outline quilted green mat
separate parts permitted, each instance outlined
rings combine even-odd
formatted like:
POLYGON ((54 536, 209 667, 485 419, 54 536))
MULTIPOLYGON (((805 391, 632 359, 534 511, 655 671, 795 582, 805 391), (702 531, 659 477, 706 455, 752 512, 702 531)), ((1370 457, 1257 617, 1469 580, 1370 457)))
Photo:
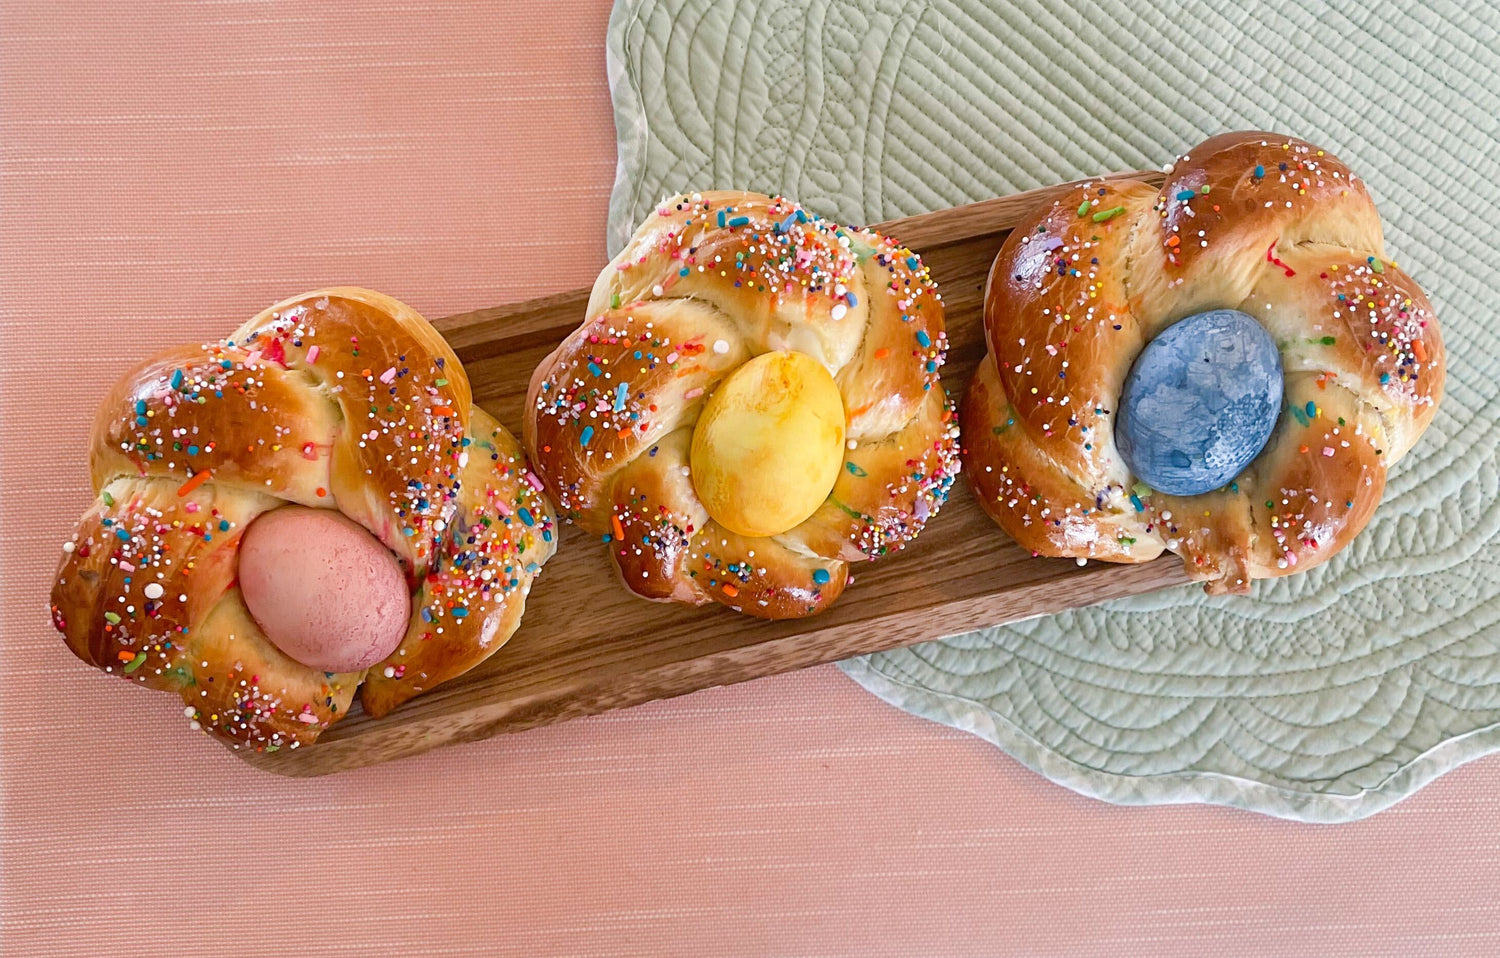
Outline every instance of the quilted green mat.
POLYGON ((1368 530, 1334 560, 1311 572, 1258 586, 1251 601, 1177 589, 845 662, 850 676, 895 706, 982 736, 1056 783, 1119 803, 1216 802, 1309 821, 1353 820, 1387 807, 1455 765, 1500 747, 1500 325, 1496 317, 1500 262, 1500 9, 1471 3, 1213 3, 810 0, 617 0, 607 46, 621 153, 609 228, 615 250, 660 197, 684 190, 734 187, 786 193, 843 222, 874 222, 1117 169, 1159 166, 1213 132, 1254 127, 1300 135, 1334 151, 1365 177, 1386 221, 1388 250, 1431 294, 1449 346, 1448 397, 1426 437, 1392 472, 1384 502, 1368 530))

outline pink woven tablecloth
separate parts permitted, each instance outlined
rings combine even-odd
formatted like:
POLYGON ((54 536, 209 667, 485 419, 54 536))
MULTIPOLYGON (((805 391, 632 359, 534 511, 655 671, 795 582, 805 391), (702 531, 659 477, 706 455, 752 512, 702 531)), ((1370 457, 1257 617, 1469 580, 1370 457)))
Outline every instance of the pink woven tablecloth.
POLYGON ((477 3, 435 0, 127 3, 6 0, 0 7, 0 563, 4 627, 0 679, 0 945, 6 955, 906 954, 1494 953, 1500 949, 1500 760, 1462 768, 1397 808, 1360 824, 1314 828, 1216 808, 1117 809, 1045 783, 984 743, 886 708, 827 667, 315 781, 282 780, 253 771, 187 727, 174 701, 96 674, 73 659, 49 627, 45 600, 60 543, 87 499, 84 442, 93 404, 131 362, 169 343, 217 336, 277 298, 327 283, 358 283, 388 291, 433 316, 586 284, 600 268, 614 145, 602 53, 608 1, 477 3))

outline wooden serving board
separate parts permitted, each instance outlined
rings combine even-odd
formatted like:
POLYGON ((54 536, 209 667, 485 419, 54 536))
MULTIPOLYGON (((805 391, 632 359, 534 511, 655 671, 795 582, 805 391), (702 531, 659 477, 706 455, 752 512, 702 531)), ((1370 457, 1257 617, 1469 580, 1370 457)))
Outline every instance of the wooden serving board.
MULTIPOLYGON (((1180 560, 1172 556, 1135 566, 1036 558, 1013 543, 984 515, 961 478, 950 500, 915 543, 899 554, 852 567, 854 583, 827 613, 797 621, 765 622, 713 605, 698 608, 648 602, 627 592, 599 540, 572 526, 563 526, 558 551, 535 583, 521 627, 504 647, 479 667, 415 699, 380 721, 356 708, 310 747, 271 753, 237 752, 253 765, 286 776, 314 776, 397 759, 432 749, 950 635, 1184 582, 1180 560)), ((950 348, 942 379, 951 396, 960 396, 985 350, 981 311, 986 274, 1007 232, 1027 211, 1061 193, 1060 185, 886 223, 878 227, 917 251, 930 266, 944 296, 950 348)), ((456 350, 471 379, 475 400, 517 434, 531 371, 582 320, 589 290, 582 289, 512 305, 481 310, 434 321, 456 350)), ((1161 183, 1159 172, 1120 175, 1161 183)))

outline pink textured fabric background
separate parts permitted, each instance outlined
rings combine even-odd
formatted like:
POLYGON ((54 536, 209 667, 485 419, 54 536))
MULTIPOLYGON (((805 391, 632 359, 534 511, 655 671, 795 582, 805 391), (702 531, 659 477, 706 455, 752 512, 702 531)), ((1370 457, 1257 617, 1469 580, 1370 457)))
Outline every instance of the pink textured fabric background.
POLYGON ((1338 828, 1303 826, 1215 808, 1118 809, 1047 784, 983 742, 888 709, 828 667, 314 781, 286 781, 254 772, 187 727, 176 701, 94 673, 75 661, 47 625, 46 595, 60 542, 87 499, 84 442, 93 404, 125 366, 169 343, 217 336, 275 299, 329 282, 376 286, 434 316, 587 284, 604 261, 603 230, 615 150, 602 53, 609 1, 472 3, 431 0, 121 2, 4 1, 0 8, 0 560, 4 631, 0 672, 0 944, 6 955, 969 954, 1493 954, 1500 949, 1500 760, 1474 762, 1374 820, 1338 828))

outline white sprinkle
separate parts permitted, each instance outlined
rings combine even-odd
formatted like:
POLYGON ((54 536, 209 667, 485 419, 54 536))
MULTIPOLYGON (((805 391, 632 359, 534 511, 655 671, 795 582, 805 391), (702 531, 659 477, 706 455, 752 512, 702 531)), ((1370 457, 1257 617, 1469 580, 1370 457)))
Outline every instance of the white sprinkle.
POLYGON ((469 454, 466 450, 460 453, 458 460, 458 464, 459 468, 464 468, 468 464, 469 458, 469 454))
POLYGON ((72 553, 75 549, 75 543, 71 541, 63 543, 63 549, 64 553, 72 553))
POLYGON ((1087 558, 1083 557, 1077 557, 1075 561, 1077 566, 1081 567, 1086 566, 1087 562, 1087 558))
POLYGON ((1172 513, 1169 511, 1163 511, 1160 517, 1164 520, 1170 520, 1172 517, 1172 513))
POLYGON ((690 467, 685 465, 685 466, 680 467, 681 474, 685 477, 690 475, 690 467))
POLYGON ((183 709, 185 717, 191 719, 194 717, 197 710, 194 706, 187 706, 183 709))
POLYGON ((393 678, 395 674, 395 669, 391 666, 387 666, 383 672, 384 677, 389 678, 393 678))
POLYGON ((144 589, 144 594, 147 599, 155 600, 161 598, 165 592, 163 586, 158 583, 153 582, 146 585, 144 589))
POLYGON ((714 342, 713 347, 712 347, 715 354, 724 355, 729 351, 730 345, 726 340, 721 339, 714 342))
POLYGON ((657 297, 663 296, 664 291, 662 284, 657 284, 652 287, 652 294, 657 297))
POLYGON ((834 305, 831 311, 831 316, 833 320, 842 320, 848 311, 848 306, 841 302, 834 305))
POLYGON ((847 449, 852 450, 857 449, 857 441, 853 439, 849 439, 846 444, 847 449))

